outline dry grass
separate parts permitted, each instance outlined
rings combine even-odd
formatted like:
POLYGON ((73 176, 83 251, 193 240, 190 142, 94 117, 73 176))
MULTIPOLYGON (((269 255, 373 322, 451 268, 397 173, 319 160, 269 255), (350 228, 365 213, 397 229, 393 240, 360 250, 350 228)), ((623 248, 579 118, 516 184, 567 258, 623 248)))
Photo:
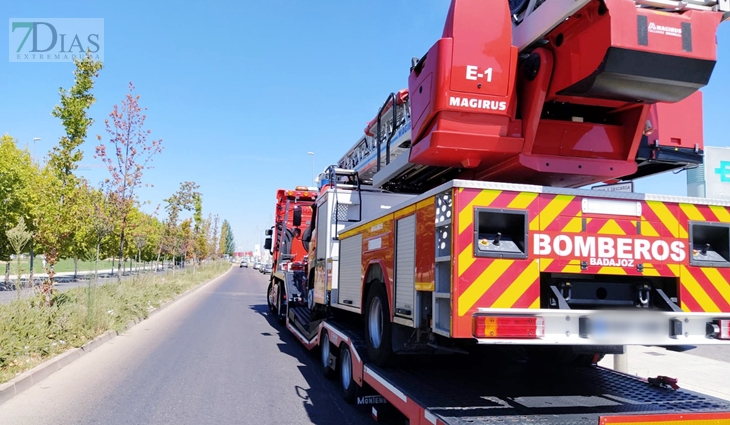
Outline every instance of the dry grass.
POLYGON ((155 276, 144 275, 104 285, 76 288, 54 294, 51 307, 45 307, 43 297, 39 296, 23 299, 4 305, 0 305, 0 383, 6 382, 24 371, 28 370, 44 361, 73 347, 78 347, 109 330, 122 331, 130 320, 148 317, 149 310, 173 298, 191 288, 225 272, 230 268, 230 262, 218 261, 199 266, 194 274, 191 266, 182 271, 155 276))

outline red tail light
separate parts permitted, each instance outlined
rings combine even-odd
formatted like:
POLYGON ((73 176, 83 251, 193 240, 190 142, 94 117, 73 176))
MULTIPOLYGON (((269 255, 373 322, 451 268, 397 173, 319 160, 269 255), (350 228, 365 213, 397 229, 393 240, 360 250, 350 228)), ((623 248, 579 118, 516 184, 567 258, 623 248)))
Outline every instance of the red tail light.
POLYGON ((545 325, 543 317, 534 317, 496 316, 474 316, 474 322, 473 333, 476 338, 508 338, 535 339, 544 336, 545 325))

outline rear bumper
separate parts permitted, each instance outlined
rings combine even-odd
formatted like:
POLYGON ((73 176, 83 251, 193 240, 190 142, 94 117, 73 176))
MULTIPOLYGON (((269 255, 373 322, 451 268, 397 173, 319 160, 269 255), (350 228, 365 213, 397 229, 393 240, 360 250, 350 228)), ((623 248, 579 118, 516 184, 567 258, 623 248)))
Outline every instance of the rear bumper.
POLYGON ((642 311, 550 310, 528 309, 498 309, 480 308, 474 316, 527 317, 542 317, 543 331, 533 338, 476 338, 479 344, 554 345, 658 345, 667 346, 690 345, 730 345, 730 340, 721 340, 709 335, 708 325, 719 319, 730 319, 730 313, 699 313, 642 311))

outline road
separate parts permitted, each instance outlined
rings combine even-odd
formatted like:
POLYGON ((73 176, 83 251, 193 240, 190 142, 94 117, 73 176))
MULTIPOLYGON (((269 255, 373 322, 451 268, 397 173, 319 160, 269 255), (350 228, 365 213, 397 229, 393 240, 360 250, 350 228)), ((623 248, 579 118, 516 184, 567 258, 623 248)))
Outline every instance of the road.
MULTIPOLYGON (((58 273, 54 280, 54 288, 59 291, 63 291, 78 287, 87 286, 92 277, 93 271, 80 271, 77 279, 73 280, 73 272, 66 272, 58 273)), ((99 285, 117 281, 117 276, 111 273, 111 269, 99 270, 99 285)), ((18 299, 16 290, 0 290, 0 304, 6 304, 18 299)), ((39 291, 41 287, 37 286, 34 288, 25 288, 21 289, 21 297, 24 298, 28 297, 39 291)), ((167 272, 172 273, 171 269, 157 270, 157 274, 162 274, 167 272)), ((127 272, 121 276, 123 280, 138 274, 131 275, 127 272)), ((35 277, 36 282, 48 275, 40 274, 35 277)), ((151 269, 141 270, 141 273, 152 273, 151 269)))
POLYGON ((372 424, 369 408, 348 405, 340 397, 336 383, 322 377, 314 353, 309 353, 267 314, 265 291, 268 277, 252 269, 234 267, 227 275, 186 297, 56 373, 44 381, 0 406, 0 425, 81 424, 176 424, 284 424, 350 425, 372 424))

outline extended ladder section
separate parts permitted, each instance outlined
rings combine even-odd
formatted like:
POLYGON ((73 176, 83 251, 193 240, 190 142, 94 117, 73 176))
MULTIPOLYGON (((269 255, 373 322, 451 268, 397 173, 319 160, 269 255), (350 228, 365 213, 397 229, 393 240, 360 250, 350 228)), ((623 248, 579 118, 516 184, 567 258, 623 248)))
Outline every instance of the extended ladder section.
POLYGON ((357 143, 337 162, 339 167, 356 171, 364 184, 395 192, 421 193, 453 178, 566 187, 581 187, 610 180, 631 179, 697 166, 703 162, 702 93, 698 90, 708 84, 716 63, 716 29, 730 12, 730 0, 520 0, 496 2, 477 0, 452 0, 442 36, 422 57, 413 59, 407 89, 390 94, 357 143))
MULTIPOLYGON (((364 135, 338 162, 338 168, 356 171, 361 181, 367 184, 372 184, 373 176, 402 154, 407 153, 411 143, 410 127, 411 121, 407 90, 402 90, 396 93, 391 93, 379 110, 377 116, 365 127, 364 135)), ((406 160, 409 155, 405 155, 406 160)))

